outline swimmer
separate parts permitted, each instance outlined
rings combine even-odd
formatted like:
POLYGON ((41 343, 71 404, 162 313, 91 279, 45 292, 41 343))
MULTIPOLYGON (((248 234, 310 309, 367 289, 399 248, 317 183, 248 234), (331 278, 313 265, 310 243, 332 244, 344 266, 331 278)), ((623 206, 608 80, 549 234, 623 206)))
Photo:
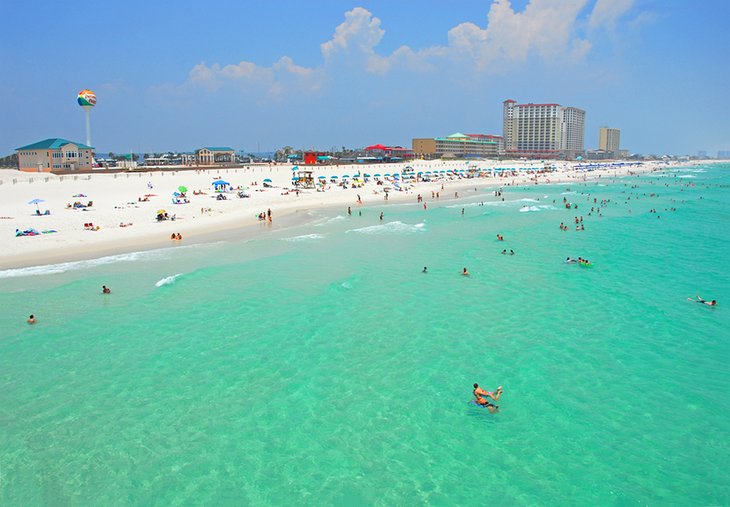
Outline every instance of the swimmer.
POLYGON ((511 248, 510 253, 510 255, 515 255, 515 253, 511 248))
POLYGON ((465 266, 463 269, 462 275, 465 276, 470 276, 470 274, 465 266))
POLYGON ((501 254, 506 255, 507 253, 506 249, 503 249, 501 253, 501 254))
POLYGON ((716 306, 717 302, 713 299, 714 300, 709 301, 702 299, 699 295, 695 297, 697 298, 696 299, 690 298, 686 298, 690 301, 692 301, 704 304, 710 306, 716 306))
POLYGON ((428 273, 427 266, 424 266, 422 272, 423 273, 428 273))
POLYGON ((478 386, 478 383, 473 383, 473 394, 475 397, 475 403, 489 409, 490 413, 496 412, 499 406, 493 404, 489 402, 486 398, 487 397, 491 398, 492 400, 497 401, 501 395, 503 391, 502 385, 498 387, 495 393, 489 391, 485 391, 478 386))
POLYGON ((102 293, 105 294, 110 294, 111 292, 109 288, 107 286, 103 285, 102 288, 102 293))
POLYGON ((36 322, 36 320, 33 314, 31 314, 27 320, 27 323, 30 324, 35 324, 36 322))

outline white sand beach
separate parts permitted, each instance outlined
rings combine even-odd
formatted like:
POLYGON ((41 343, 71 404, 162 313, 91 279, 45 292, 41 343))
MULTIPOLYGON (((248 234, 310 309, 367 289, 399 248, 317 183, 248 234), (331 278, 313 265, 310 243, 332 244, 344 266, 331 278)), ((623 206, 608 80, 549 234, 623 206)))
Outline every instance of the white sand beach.
POLYGON ((438 160, 391 164, 311 167, 315 181, 326 181, 322 191, 307 189, 293 192, 291 165, 257 165, 235 168, 143 172, 139 170, 112 174, 102 173, 57 176, 49 173, 29 173, 0 169, 0 269, 15 268, 100 257, 106 255, 206 241, 214 235, 235 238, 245 237, 245 227, 259 222, 258 214, 271 209, 274 229, 278 219, 315 208, 331 207, 344 210, 350 205, 354 211, 359 206, 382 206, 385 212, 389 203, 414 202, 420 193, 427 204, 433 202, 432 192, 440 192, 439 201, 455 198, 455 192, 500 186, 581 181, 589 179, 649 171, 668 167, 665 162, 645 162, 640 165, 603 167, 587 172, 579 169, 577 163, 556 162, 554 172, 540 172, 545 166, 542 162, 508 161, 442 161, 438 160), (470 178, 454 173, 439 173, 428 181, 399 185, 407 190, 397 191, 393 181, 385 181, 385 173, 399 173, 409 166, 416 172, 480 169, 482 176, 470 178), (220 179, 230 183, 224 200, 218 200, 211 182, 220 179), (173 204, 173 195, 181 185, 188 189, 181 204, 173 204), (341 182, 344 175, 351 176, 346 187, 331 182, 331 175, 341 182), (157 221, 158 210, 163 210, 175 220, 157 221), (38 231, 38 235, 16 236, 17 231, 38 231), (180 233, 182 241, 171 241, 172 233, 180 233), (508 168, 516 171, 492 172, 492 168, 508 168), (361 174, 360 183, 352 181, 355 174, 361 174), (239 188, 251 197, 237 196, 239 188), (365 184, 362 175, 367 173, 372 175, 365 184), (270 187, 264 187, 264 179, 270 179, 270 187), (384 191, 389 188, 387 202, 384 191), (74 207, 75 202, 86 207, 74 207))

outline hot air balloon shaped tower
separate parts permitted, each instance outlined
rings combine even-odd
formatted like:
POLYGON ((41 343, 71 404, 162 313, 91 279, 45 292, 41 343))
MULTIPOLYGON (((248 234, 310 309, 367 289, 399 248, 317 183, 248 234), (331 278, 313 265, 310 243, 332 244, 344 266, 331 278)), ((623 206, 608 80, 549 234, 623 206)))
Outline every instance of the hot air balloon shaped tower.
POLYGON ((91 146, 90 116, 90 112, 92 108, 96 105, 97 99, 95 94, 91 90, 85 89, 78 93, 77 101, 80 106, 85 110, 86 116, 86 142, 87 146, 91 146))

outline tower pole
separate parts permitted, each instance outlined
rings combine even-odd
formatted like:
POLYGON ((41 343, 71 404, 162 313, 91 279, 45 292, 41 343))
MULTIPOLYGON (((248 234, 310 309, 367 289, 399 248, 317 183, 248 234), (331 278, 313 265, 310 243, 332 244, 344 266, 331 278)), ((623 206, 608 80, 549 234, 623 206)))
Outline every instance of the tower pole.
POLYGON ((89 108, 85 108, 86 116, 86 142, 87 146, 91 147, 91 143, 90 122, 90 110, 89 108))

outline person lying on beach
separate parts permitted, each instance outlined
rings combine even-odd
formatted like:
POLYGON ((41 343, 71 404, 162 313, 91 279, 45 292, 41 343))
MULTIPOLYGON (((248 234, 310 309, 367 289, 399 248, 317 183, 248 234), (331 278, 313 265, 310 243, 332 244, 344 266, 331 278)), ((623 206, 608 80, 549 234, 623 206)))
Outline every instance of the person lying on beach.
POLYGON ((703 299, 698 295, 697 294, 696 299, 690 298, 686 298, 690 301, 692 301, 704 304, 710 306, 716 306, 717 302, 713 299, 714 300, 708 301, 703 299))
POLYGON ((489 402, 486 397, 488 397, 497 402, 503 391, 502 385, 498 387, 495 393, 489 391, 485 391, 478 386, 478 383, 473 383, 473 394, 475 397, 475 403, 486 408, 488 408, 491 413, 494 413, 500 407, 489 402))

